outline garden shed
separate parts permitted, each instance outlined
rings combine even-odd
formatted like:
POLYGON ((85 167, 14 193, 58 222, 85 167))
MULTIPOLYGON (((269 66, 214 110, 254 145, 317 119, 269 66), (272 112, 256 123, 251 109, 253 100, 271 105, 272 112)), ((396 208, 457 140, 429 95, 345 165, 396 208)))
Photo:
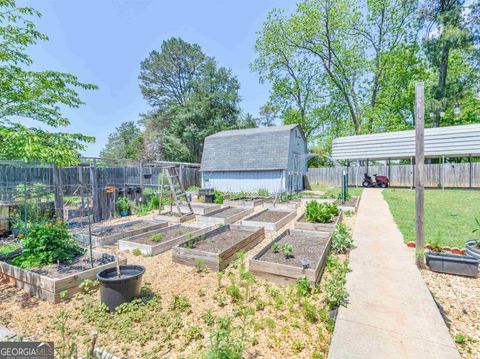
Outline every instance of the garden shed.
POLYGON ((270 193, 286 192, 290 193, 303 190, 304 177, 307 171, 307 144, 303 133, 298 125, 287 125, 272 127, 223 131, 207 137, 204 143, 203 155, 201 164, 202 184, 203 188, 212 188, 223 191, 234 192, 255 192, 261 189, 266 189, 270 193))

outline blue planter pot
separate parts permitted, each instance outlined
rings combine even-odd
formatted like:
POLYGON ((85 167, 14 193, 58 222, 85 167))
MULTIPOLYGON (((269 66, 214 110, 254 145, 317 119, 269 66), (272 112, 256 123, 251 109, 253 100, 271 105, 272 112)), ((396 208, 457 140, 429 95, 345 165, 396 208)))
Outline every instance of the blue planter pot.
POLYGON ((121 217, 125 217, 128 216, 129 213, 127 209, 126 211, 120 211, 119 213, 121 217))
POLYGON ((429 252, 425 253, 426 263, 432 271, 443 273, 466 276, 473 277, 477 277, 479 273, 479 261, 475 258, 468 256, 463 256, 440 253, 434 253, 429 252))
POLYGON ((477 241, 475 240, 471 240, 466 243, 466 254, 469 256, 477 259, 480 260, 480 248, 476 246, 477 241))

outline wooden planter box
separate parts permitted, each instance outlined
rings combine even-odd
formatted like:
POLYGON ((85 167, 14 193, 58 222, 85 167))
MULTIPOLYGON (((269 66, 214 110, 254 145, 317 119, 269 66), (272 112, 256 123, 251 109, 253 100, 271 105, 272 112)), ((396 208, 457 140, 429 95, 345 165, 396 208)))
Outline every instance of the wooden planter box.
POLYGON ((297 229, 326 232, 332 232, 336 230, 338 223, 342 222, 343 218, 343 211, 339 209, 339 216, 335 217, 333 222, 329 223, 312 223, 304 221, 304 213, 295 221, 294 228, 297 229))
MULTIPOLYGON (((205 215, 221 208, 221 205, 219 204, 202 203, 198 202, 191 202, 190 204, 195 215, 205 215)), ((189 209, 187 203, 179 205, 182 212, 183 213, 189 213, 189 209)))
POLYGON ((258 227, 262 227, 266 230, 272 231, 276 231, 284 226, 289 222, 296 217, 297 211, 292 211, 278 210, 275 208, 269 208, 263 210, 260 212, 249 217, 242 221, 242 225, 258 227), (255 219, 259 216, 265 213, 269 213, 267 212, 272 211, 283 213, 285 215, 276 222, 259 221, 255 219))
POLYGON ((353 199, 355 203, 352 207, 352 205, 345 204, 341 204, 341 202, 340 200, 338 204, 337 202, 337 207, 343 211, 346 212, 346 211, 350 211, 355 213, 357 212, 360 201, 361 196, 359 196, 352 197, 352 201, 353 199))
POLYGON ((195 214, 185 214, 181 216, 177 215, 179 214, 175 212, 164 212, 161 214, 153 216, 155 220, 164 221, 172 223, 183 223, 195 219, 195 214))
MULTIPOLYGON (((105 269, 116 266, 116 257, 109 254, 96 251, 93 251, 93 258, 102 258, 102 256, 109 256, 112 260, 112 262, 59 278, 53 278, 36 273, 30 270, 20 268, 4 262, 0 262, 0 280, 9 282, 17 287, 29 292, 43 300, 53 303, 57 303, 61 301, 60 292, 66 292, 64 298, 70 297, 74 294, 79 291, 79 286, 85 279, 95 280, 97 273, 105 269)), ((128 262, 123 258, 119 258, 120 265, 128 262)))
POLYGON ((178 224, 166 227, 137 235, 118 241, 119 250, 127 250, 132 251, 136 249, 139 249, 143 255, 152 256, 158 255, 187 240, 191 237, 195 237, 212 230, 214 227, 201 227, 197 225, 181 224, 178 224), (159 234, 180 229, 180 227, 189 227, 195 230, 194 231, 181 235, 179 235, 164 242, 160 242, 157 244, 151 244, 139 243, 138 240, 155 234, 159 234))
MULTIPOLYGON (((258 277, 271 281, 278 284, 286 284, 295 283, 299 277, 304 276, 314 285, 319 283, 323 272, 331 243, 331 233, 327 233, 292 229, 287 229, 278 236, 251 259, 249 263, 249 271, 258 277), (319 250, 319 255, 314 266, 305 269, 301 264, 295 265, 283 264, 261 259, 271 248, 274 243, 278 242, 288 235, 300 236, 305 238, 311 246, 312 251, 319 250)), ((294 250, 295 257, 295 245, 293 242, 294 250)), ((283 255, 281 252, 279 255, 283 255)))
POLYGON ((227 224, 227 225, 211 230, 204 234, 193 238, 193 240, 202 241, 220 234, 226 231, 237 230, 247 231, 251 234, 241 238, 228 248, 218 253, 192 248, 184 248, 185 242, 172 248, 172 260, 177 263, 193 266, 200 261, 204 265, 214 271, 219 271, 224 269, 228 266, 230 262, 236 259, 236 254, 240 251, 247 251, 254 247, 264 239, 265 233, 263 228, 255 228, 238 225, 227 224))
MULTIPOLYGON (((113 245, 119 240, 139 234, 169 226, 166 221, 157 221, 137 220, 106 226, 92 228, 92 246, 98 246, 113 245), (126 228, 122 232, 104 236, 100 236, 97 234, 114 228, 126 228), (139 227, 130 229, 127 227, 140 225, 144 224, 139 227)), ((73 238, 85 244, 89 244, 88 226, 86 231, 81 233, 75 233, 73 238)))
POLYGON ((274 206, 273 202, 265 202, 264 204, 264 208, 274 208, 280 210, 292 211, 297 209, 299 207, 300 203, 301 202, 282 202, 276 203, 274 206))
POLYGON ((307 196, 309 197, 301 197, 301 201, 303 205, 304 204, 311 201, 315 201, 321 203, 334 203, 338 200, 335 198, 324 198, 312 196, 307 196))
POLYGON ((228 206, 209 213, 208 215, 201 216, 197 217, 198 223, 211 224, 231 224, 243 218, 253 212, 255 208, 235 207, 228 206), (237 210, 234 214, 229 215, 225 215, 224 212, 232 210, 237 210))
POLYGON ((227 206, 236 206, 249 207, 253 208, 262 204, 265 202, 266 198, 258 197, 251 197, 245 196, 247 197, 242 197, 234 199, 229 199, 225 200, 223 204, 227 206))

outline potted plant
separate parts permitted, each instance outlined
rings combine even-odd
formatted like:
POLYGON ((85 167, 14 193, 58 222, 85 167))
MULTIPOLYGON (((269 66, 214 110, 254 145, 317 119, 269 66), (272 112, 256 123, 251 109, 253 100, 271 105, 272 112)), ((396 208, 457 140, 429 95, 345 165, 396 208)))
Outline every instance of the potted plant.
POLYGON ((116 201, 116 205, 120 215, 122 217, 128 216, 129 212, 129 203, 127 198, 125 197, 121 197, 116 201))
POLYGON ((117 261, 117 267, 106 269, 96 274, 100 284, 100 294, 101 302, 107 306, 112 313, 118 306, 124 303, 127 303, 140 296, 142 279, 143 275, 145 272, 145 267, 138 265, 124 265, 120 266, 117 261))
MULTIPOLYGON (((476 239, 474 239, 466 242, 466 253, 467 255, 480 260, 480 238, 476 239)), ((476 227, 471 233, 475 233, 479 232, 480 234, 480 220, 479 218, 475 218, 475 223, 476 227)))

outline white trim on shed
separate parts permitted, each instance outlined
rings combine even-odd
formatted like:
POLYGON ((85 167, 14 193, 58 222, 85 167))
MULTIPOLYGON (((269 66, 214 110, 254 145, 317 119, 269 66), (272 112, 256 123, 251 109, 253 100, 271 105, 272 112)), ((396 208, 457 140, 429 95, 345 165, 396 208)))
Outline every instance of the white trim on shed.
MULTIPOLYGON (((333 140, 332 151, 332 158, 338 160, 344 159, 355 160, 364 160, 399 159, 415 157, 415 130, 391 132, 385 133, 351 136, 337 138, 333 140)), ((472 125, 467 125, 432 128, 425 129, 425 157, 439 157, 444 156, 449 157, 480 156, 480 124, 474 124, 472 125)))

